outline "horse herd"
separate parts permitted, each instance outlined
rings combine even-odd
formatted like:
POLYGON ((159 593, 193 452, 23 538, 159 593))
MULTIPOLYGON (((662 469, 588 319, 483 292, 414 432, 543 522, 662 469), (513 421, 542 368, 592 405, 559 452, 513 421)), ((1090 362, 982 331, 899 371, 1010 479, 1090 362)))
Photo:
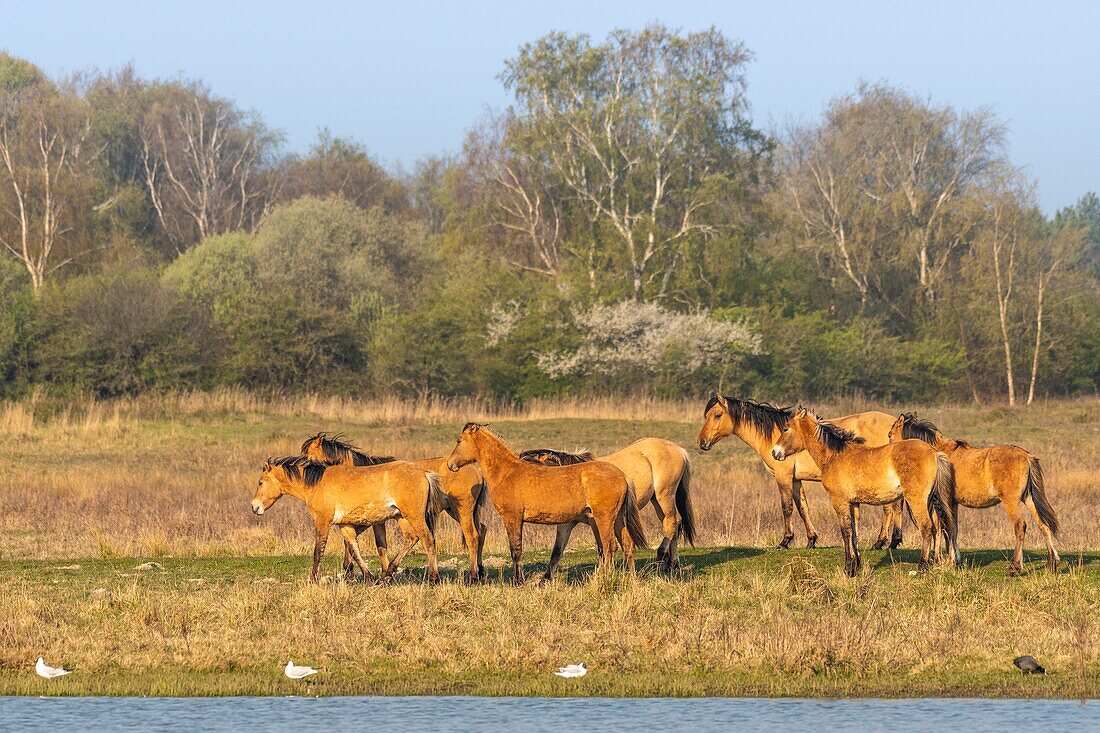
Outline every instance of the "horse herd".
MULTIPOLYGON (((607 456, 535 448, 517 454, 486 425, 467 422, 449 456, 412 461, 369 455, 335 435, 319 433, 306 439, 297 455, 266 460, 252 502, 253 513, 261 516, 284 493, 303 501, 313 517, 315 536, 311 581, 317 582, 330 531, 335 526, 343 541, 345 579, 353 579, 357 567, 365 579, 374 579, 359 549, 358 538, 369 527, 373 532, 383 581, 389 579, 417 543, 422 543, 428 558, 428 582, 439 582, 434 534, 437 516, 445 512, 459 524, 469 559, 468 582, 484 582, 485 504, 490 502, 500 516, 508 537, 515 584, 523 584, 523 528, 526 523, 556 526, 556 538, 544 580, 551 580, 574 528, 583 523, 592 528, 603 566, 610 567, 620 546, 629 572, 634 572, 634 548, 647 545, 638 510, 652 504, 663 531, 656 561, 667 573, 679 568, 678 543, 681 538, 694 545, 696 531, 691 502, 691 465, 686 450, 661 438, 645 438, 607 456), (388 554, 386 521, 398 520, 405 543, 391 559, 388 554)), ((837 516, 845 551, 845 572, 852 577, 861 569, 856 533, 860 504, 882 505, 885 515, 875 548, 900 545, 905 512, 921 534, 920 571, 946 548, 949 563, 958 564, 957 507, 987 508, 1002 503, 1016 538, 1009 574, 1022 572, 1026 508, 1041 529, 1048 548, 1048 566, 1055 571, 1060 560, 1054 545, 1059 523, 1045 493, 1040 460, 1013 444, 978 449, 961 440, 947 438, 931 423, 907 412, 897 416, 871 411, 825 421, 811 411, 715 394, 707 403, 697 446, 707 452, 722 438, 735 434, 755 451, 776 480, 783 510, 785 532, 779 548, 788 548, 793 538, 792 515, 796 508, 805 526, 809 548, 818 540, 801 490, 803 481, 821 481, 837 516)))

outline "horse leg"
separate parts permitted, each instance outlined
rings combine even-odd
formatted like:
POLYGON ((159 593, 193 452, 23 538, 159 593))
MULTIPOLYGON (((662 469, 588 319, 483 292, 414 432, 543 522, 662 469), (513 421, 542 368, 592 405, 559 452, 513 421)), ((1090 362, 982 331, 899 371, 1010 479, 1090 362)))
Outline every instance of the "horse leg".
POLYGON ((421 514, 405 518, 415 534, 423 544, 427 555, 428 565, 428 581, 431 585, 441 582, 438 569, 434 535, 421 514))
POLYGON ((854 560, 855 573, 858 574, 862 566, 861 558, 858 549, 858 523, 857 519, 858 511, 855 504, 849 504, 849 519, 851 523, 850 539, 849 540, 854 560))
POLYGON ((1055 548, 1053 532, 1047 524, 1043 522, 1039 515, 1033 499, 1029 494, 1024 503, 1031 513, 1044 536, 1048 551, 1048 568, 1053 572, 1057 571, 1058 566, 1060 562, 1060 558, 1055 548))
POLYGON ((388 557, 388 540, 386 522, 380 522, 373 525, 372 528, 377 552, 380 564, 380 574, 385 573, 389 566, 388 557))
POLYGON ((905 505, 903 499, 900 499, 891 506, 892 524, 892 530, 889 548, 894 549, 898 548, 903 542, 903 530, 905 518, 905 505))
POLYGON ((311 582, 315 583, 319 583, 321 561, 325 551, 331 526, 331 521, 315 519, 315 543, 313 555, 313 563, 311 573, 311 582))
POLYGON ((601 564, 604 568, 609 570, 613 567, 616 548, 615 529, 616 517, 622 513, 618 511, 614 514, 603 514, 593 517, 593 526, 599 541, 603 548, 603 554, 601 560, 601 564))
POLYGON ((871 549, 879 550, 887 547, 891 541, 891 534, 894 527, 893 513, 892 515, 893 504, 887 504, 882 506, 883 513, 882 522, 877 540, 871 547, 871 549))
POLYGON ((1014 532, 1015 542, 1013 558, 1006 573, 1010 576, 1016 576, 1022 574, 1023 556, 1023 548, 1026 531, 1026 525, 1021 508, 1023 504, 1016 498, 1010 498, 1010 500, 1001 502, 1014 532))
POLYGON ((355 563, 363 574, 364 579, 373 580, 373 576, 361 554, 357 540, 358 532, 358 528, 350 525, 341 525, 339 529, 344 540, 345 550, 350 553, 355 563))
POLYGON ((662 529, 664 537, 660 545, 664 550, 663 556, 658 550, 658 557, 659 561, 663 560, 663 569, 669 572, 679 568, 678 547, 679 532, 681 520, 675 502, 675 495, 671 494, 664 497, 665 501, 664 507, 658 500, 656 492, 652 501, 658 517, 662 524, 662 529))
POLYGON ((523 520, 522 515, 509 515, 502 518, 508 538, 511 557, 513 562, 513 585, 519 586, 525 583, 522 564, 522 540, 523 520))
POLYGON ((474 506, 472 498, 468 498, 465 502, 459 505, 457 509, 457 519, 459 523, 469 557, 469 568, 467 580, 470 584, 478 582, 481 576, 480 550, 484 541, 480 534, 478 526, 474 516, 474 506))
MULTIPOLYGON (((627 528, 625 518, 621 511, 614 522, 614 530, 624 551, 624 562, 626 571, 632 575, 636 575, 635 554, 635 546, 633 540, 627 528)), ((670 570, 678 566, 678 560, 673 564, 669 566, 670 570)), ((673 551, 675 551, 675 540, 673 543, 673 551)))
POLYGON ((404 540, 404 544, 399 550, 391 562, 382 573, 381 580, 388 580, 396 571, 405 557, 415 546, 420 540, 415 530, 407 519, 403 516, 398 519, 398 523, 404 540))
MULTIPOLYGON (((922 574, 927 572, 933 544, 938 541, 937 536, 939 532, 939 520, 934 511, 926 510, 914 513, 914 519, 921 536, 921 551, 918 572, 922 574)), ((926 492, 920 496, 907 494, 905 498, 911 507, 917 506, 928 507, 928 493, 926 492)))
POLYGON ((806 499, 806 495, 802 490, 802 481, 796 478, 792 480, 791 489, 792 499, 800 517, 804 524, 807 536, 807 549, 815 549, 818 538, 818 534, 812 522, 810 514, 810 509, 806 499))
MULTIPOLYGON (((669 542, 667 536, 664 536, 656 550, 656 560, 661 567, 666 567, 667 563, 667 554, 669 551, 669 542)), ((658 519, 662 524, 662 532, 664 524, 665 513, 661 506, 655 493, 651 501, 658 519)))
POLYGON ((784 532, 783 538, 775 549, 788 549, 794 537, 792 518, 794 510, 793 490, 792 481, 782 478, 776 477, 777 485, 780 496, 782 512, 783 512, 784 532))
POLYGON ((855 559, 853 555, 851 541, 852 529, 858 513, 858 507, 853 512, 854 505, 840 498, 830 496, 837 518, 845 555, 845 572, 848 577, 854 577, 856 573, 855 559))
POLYGON ((555 541, 549 563, 548 567, 543 577, 543 582, 547 582, 551 580, 557 568, 572 531, 576 527, 576 522, 557 524, 555 541))

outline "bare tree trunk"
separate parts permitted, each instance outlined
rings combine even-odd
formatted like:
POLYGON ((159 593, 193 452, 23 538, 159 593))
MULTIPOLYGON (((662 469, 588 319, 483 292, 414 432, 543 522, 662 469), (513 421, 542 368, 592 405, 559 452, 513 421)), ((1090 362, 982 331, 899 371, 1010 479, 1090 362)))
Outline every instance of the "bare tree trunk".
POLYGON ((1028 393, 1026 404, 1030 405, 1034 403, 1043 326, 1044 298, 1046 287, 1057 266, 1056 262, 1046 273, 1040 272, 1038 279, 1038 284, 1036 304, 1036 328, 1028 393))

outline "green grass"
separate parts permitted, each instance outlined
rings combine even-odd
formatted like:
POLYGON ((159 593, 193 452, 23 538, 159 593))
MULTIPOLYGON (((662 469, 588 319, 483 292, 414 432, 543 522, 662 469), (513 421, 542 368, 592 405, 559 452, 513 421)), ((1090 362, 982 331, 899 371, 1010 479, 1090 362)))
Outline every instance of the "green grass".
MULTIPOLYGON (((491 585, 469 588, 456 584, 455 570, 445 570, 442 587, 423 586, 415 567, 390 587, 329 582, 317 588, 304 583, 310 561, 304 557, 160 558, 163 569, 135 570, 142 558, 0 562, 1 695, 230 695, 447 694, 570 696, 898 696, 1095 697, 1100 693, 1100 669, 1094 640, 1100 585, 1100 553, 1079 554, 1057 576, 1042 571, 1042 556, 1031 554, 1024 578, 1005 578, 1002 551, 966 551, 962 571, 934 568, 927 576, 913 576, 915 551, 864 553, 866 572, 857 580, 842 577, 840 549, 784 552, 735 547, 687 550, 683 577, 669 581, 646 570, 638 581, 618 575, 593 578, 594 558, 589 552, 570 552, 558 579, 548 586, 509 587, 507 569, 495 570, 491 585), (37 655, 76 669, 69 677, 47 682, 32 674, 37 655), (1048 677, 1024 676, 1010 666, 1015 653, 1031 653, 1049 666, 1048 677), (287 657, 323 670, 308 682, 291 682, 280 674, 287 657), (565 681, 549 674, 555 665, 584 660, 593 671, 581 680, 565 681)), ((530 553, 527 569, 533 575, 545 569, 546 554, 530 553)), ((335 572, 335 558, 329 558, 325 570, 335 572)))

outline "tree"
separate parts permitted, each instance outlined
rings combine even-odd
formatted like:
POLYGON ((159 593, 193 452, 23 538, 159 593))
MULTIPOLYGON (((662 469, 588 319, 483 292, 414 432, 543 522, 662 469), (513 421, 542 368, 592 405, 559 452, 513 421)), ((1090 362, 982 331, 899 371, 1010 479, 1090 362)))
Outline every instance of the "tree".
POLYGON ((239 110, 233 102, 214 96, 202 83, 154 83, 145 90, 139 130, 144 181, 160 224, 179 252, 202 238, 239 229, 254 229, 264 217, 276 195, 277 179, 262 176, 279 142, 279 136, 267 129, 257 117, 239 110))
POLYGON ((784 146, 785 182, 791 210, 808 240, 823 242, 834 252, 841 271, 857 290, 862 311, 872 294, 893 311, 898 321, 911 322, 914 305, 934 309, 940 282, 971 234, 967 197, 989 167, 1003 160, 1003 128, 987 109, 961 114, 887 86, 862 84, 855 94, 832 100, 819 127, 792 129, 784 146), (904 287, 910 277, 914 287, 904 287))
POLYGON ((289 202, 306 195, 322 198, 338 196, 364 209, 377 206, 389 213, 399 213, 408 210, 408 196, 400 181, 392 177, 370 157, 361 145, 351 140, 332 136, 327 130, 322 130, 308 154, 303 157, 293 156, 284 162, 280 175, 279 202, 289 202))
MULTIPOLYGON (((620 249, 614 253, 625 260, 630 295, 635 299, 666 296, 685 241, 714 233, 706 211, 715 204, 713 177, 734 181, 751 175, 768 141, 752 128, 747 116, 745 66, 752 56, 741 43, 731 42, 715 29, 681 35, 655 23, 639 32, 615 30, 603 44, 594 44, 588 36, 553 33, 520 48, 519 55, 507 62, 501 79, 516 98, 505 140, 514 168, 503 167, 500 178, 512 198, 534 214, 545 209, 530 193, 540 191, 544 200, 554 194, 533 173, 537 170, 575 199, 594 225, 608 225, 620 249)), ((532 217, 519 212, 518 220, 532 217)))
POLYGON ((49 276, 72 262, 79 252, 58 252, 81 210, 82 198, 80 190, 85 180, 88 151, 83 147, 90 131, 87 109, 73 89, 55 87, 29 64, 2 53, 0 61, 0 199, 4 220, 0 227, 0 240, 5 250, 18 259, 28 271, 33 289, 39 291, 49 276))

